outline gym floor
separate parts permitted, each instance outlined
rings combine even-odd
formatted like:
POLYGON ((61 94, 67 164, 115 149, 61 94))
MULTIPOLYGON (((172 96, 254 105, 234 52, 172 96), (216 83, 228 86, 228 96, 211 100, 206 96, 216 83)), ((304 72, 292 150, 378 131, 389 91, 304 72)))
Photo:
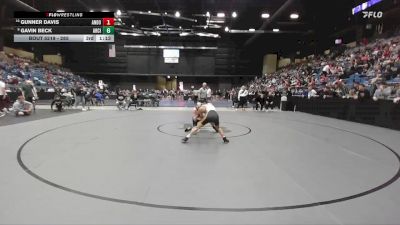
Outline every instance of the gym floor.
POLYGON ((0 224, 398 224, 400 220, 400 183, 398 179, 400 175, 400 132, 388 129, 296 112, 257 112, 249 110, 245 112, 219 107, 221 126, 230 140, 230 144, 224 144, 220 138, 210 127, 206 127, 184 144, 179 141, 185 136, 184 128, 192 123, 190 108, 157 108, 138 111, 118 111, 113 108, 85 112, 68 111, 56 114, 40 108, 30 119, 18 118, 8 115, 0 119, 0 224))

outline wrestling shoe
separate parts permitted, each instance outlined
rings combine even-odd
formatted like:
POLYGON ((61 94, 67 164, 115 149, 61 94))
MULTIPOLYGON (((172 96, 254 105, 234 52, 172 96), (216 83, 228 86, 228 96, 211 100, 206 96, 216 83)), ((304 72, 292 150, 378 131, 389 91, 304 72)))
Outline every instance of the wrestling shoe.
POLYGON ((187 129, 186 127, 184 131, 187 132, 191 131, 192 128, 191 127, 187 127, 187 129))
POLYGON ((225 143, 229 143, 229 140, 225 137, 223 137, 223 142, 225 143))
POLYGON ((182 139, 181 142, 183 143, 187 143, 187 142, 189 138, 186 137, 182 139))

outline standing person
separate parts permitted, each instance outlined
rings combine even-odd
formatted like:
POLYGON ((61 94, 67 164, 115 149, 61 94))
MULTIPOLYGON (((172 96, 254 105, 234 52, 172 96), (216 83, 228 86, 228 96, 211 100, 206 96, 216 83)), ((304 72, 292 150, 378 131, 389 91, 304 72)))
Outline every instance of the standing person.
POLYGON ((82 106, 82 111, 86 111, 85 105, 85 93, 84 88, 82 84, 78 83, 73 90, 74 91, 75 99, 74 108, 78 108, 77 107, 80 103, 82 106))
POLYGON ((208 87, 207 89, 207 84, 205 81, 202 85, 202 86, 198 91, 198 101, 202 102, 206 102, 207 100, 207 93, 208 87))
POLYGON ((221 137, 224 143, 229 143, 229 141, 224 134, 224 133, 221 127, 219 127, 219 116, 215 108, 211 103, 209 103, 202 105, 198 110, 198 114, 202 115, 202 119, 198 122, 196 126, 192 128, 190 132, 186 137, 182 139, 182 143, 186 143, 188 141, 192 134, 196 133, 199 129, 208 123, 210 123, 215 130, 217 130, 221 137))
POLYGON ((207 87, 207 102, 211 102, 212 96, 212 92, 210 87, 207 87))
POLYGON ((6 113, 8 109, 6 101, 7 101, 7 98, 6 85, 3 79, 3 77, 0 73, 0 114, 5 113, 6 113))
POLYGON ((265 94, 264 92, 256 92, 255 105, 255 109, 258 110, 259 106, 261 111, 262 111, 264 107, 266 101, 265 94))
POLYGON ((232 108, 236 107, 235 106, 235 102, 236 104, 238 100, 236 99, 238 99, 236 90, 234 89, 236 88, 232 88, 230 92, 229 93, 229 98, 232 102, 232 108))
POLYGON ((33 101, 37 99, 38 99, 36 88, 34 86, 32 81, 30 80, 25 80, 25 81, 21 86, 20 90, 21 90, 23 97, 24 95, 25 100, 31 103, 35 102, 33 101))
POLYGON ((85 99, 85 103, 88 103, 86 104, 87 110, 90 110, 90 105, 94 106, 92 105, 94 105, 92 98, 93 95, 94 97, 94 90, 90 88, 86 88, 86 86, 84 89, 85 93, 84 97, 85 99))
POLYGON ((239 103, 237 107, 237 109, 241 106, 243 111, 245 110, 244 107, 244 106, 247 102, 248 91, 247 90, 245 86, 242 86, 238 94, 238 97, 239 103))
POLYGON ((268 110, 272 110, 274 107, 274 102, 276 98, 275 97, 274 93, 271 91, 270 93, 269 91, 266 97, 265 109, 268 110))
POLYGON ((191 96, 195 106, 196 105, 197 105, 199 98, 198 100, 199 97, 198 90, 192 90, 191 92, 191 96))

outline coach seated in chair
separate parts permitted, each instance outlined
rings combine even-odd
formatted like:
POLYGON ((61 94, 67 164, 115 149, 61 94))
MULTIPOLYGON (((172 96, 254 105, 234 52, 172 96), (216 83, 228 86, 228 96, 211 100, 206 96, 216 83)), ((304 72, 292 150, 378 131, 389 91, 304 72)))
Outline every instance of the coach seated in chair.
POLYGON ((16 116, 20 116, 29 115, 32 113, 33 109, 33 104, 25 100, 24 96, 20 95, 16 101, 13 105, 13 109, 15 113, 16 116))

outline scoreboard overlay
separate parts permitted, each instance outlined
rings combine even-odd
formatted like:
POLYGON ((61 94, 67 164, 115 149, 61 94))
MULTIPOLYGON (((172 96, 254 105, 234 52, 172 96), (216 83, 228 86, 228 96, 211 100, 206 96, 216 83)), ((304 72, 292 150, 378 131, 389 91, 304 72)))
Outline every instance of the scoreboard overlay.
POLYGON ((114 42, 114 23, 115 21, 113 12, 15 12, 14 15, 15 21, 14 42, 114 42))

